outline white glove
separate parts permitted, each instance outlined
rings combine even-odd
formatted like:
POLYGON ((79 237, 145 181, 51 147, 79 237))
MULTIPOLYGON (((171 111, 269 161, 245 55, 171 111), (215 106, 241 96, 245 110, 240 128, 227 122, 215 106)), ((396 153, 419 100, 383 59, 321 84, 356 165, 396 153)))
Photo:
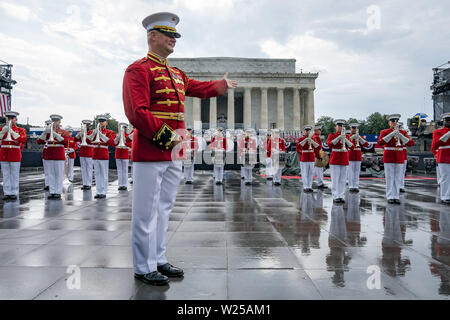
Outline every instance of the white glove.
POLYGON ((7 125, 5 125, 0 132, 1 134, 5 134, 8 130, 9 129, 7 125))
POLYGON ((46 132, 44 131, 39 137, 40 140, 45 140, 46 138, 46 132))
POLYGON ((117 135, 114 141, 116 145, 117 144, 119 143, 120 135, 117 135))
POLYGON ((92 141, 94 140, 97 133, 97 129, 94 129, 92 133, 90 133, 92 134, 88 136, 88 139, 92 141))
POLYGON ((366 142, 366 140, 365 140, 361 137, 359 137, 360 144, 364 145, 366 142))
POLYGON ((64 140, 64 138, 59 134, 55 132, 54 133, 54 138, 55 138, 60 142, 64 140))
POLYGON ((303 147, 305 145, 309 138, 306 138, 300 142, 300 145, 303 147))
POLYGON ((109 138, 103 134, 101 132, 100 135, 101 141, 102 139, 104 143, 108 142, 109 138))
POLYGON ((353 140, 357 140, 357 135, 355 134, 351 136, 350 139, 353 140))
POLYGON ((407 137, 406 137, 401 133, 400 134, 399 132, 398 137, 404 145, 405 144, 410 141, 409 140, 407 137))
POLYGON ((314 148, 318 148, 319 146, 319 144, 313 140, 311 138, 311 144, 312 144, 314 148))
POLYGON ((441 137, 440 140, 446 143, 450 137, 450 131, 449 131, 441 137))
POLYGON ((130 140, 132 140, 134 135, 134 132, 132 133, 128 136, 130 140))
POLYGON ((383 139, 386 143, 390 143, 389 142, 394 136, 395 134, 396 136, 396 132, 394 129, 394 131, 385 136, 383 139))
POLYGON ((14 139, 18 139, 20 136, 21 135, 13 131, 11 131, 11 135, 13 138, 14 139))
POLYGON ((51 127, 47 126, 44 131, 44 133, 50 133, 50 128, 51 127))
POLYGON ((345 143, 350 149, 353 145, 353 143, 346 138, 345 139, 345 143))
POLYGON ((76 139, 80 139, 81 138, 83 133, 82 132, 81 130, 75 137, 76 139))
POLYGON ((338 137, 333 140, 332 139, 332 144, 337 145, 337 144, 341 139, 342 141, 342 137, 340 134, 338 137))

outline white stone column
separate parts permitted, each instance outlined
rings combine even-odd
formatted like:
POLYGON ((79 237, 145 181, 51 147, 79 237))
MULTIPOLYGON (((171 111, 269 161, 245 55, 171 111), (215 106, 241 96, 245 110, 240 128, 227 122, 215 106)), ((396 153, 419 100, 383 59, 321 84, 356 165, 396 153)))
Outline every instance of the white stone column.
POLYGON ((234 129, 235 127, 235 121, 234 123, 235 117, 235 108, 234 93, 234 89, 228 89, 228 93, 227 100, 228 98, 227 105, 227 125, 228 129, 234 129))
POLYGON ((201 114, 201 99, 193 97, 193 122, 194 130, 200 130, 202 129, 201 114))
POLYGON ((268 89, 266 88, 261 88, 261 121, 260 128, 263 129, 268 129, 268 89))
POLYGON ((307 120, 306 119, 307 114, 306 111, 305 96, 305 92, 304 90, 300 90, 300 127, 302 130, 304 125, 305 125, 307 120))
POLYGON ((293 120, 293 124, 294 130, 300 130, 301 128, 301 115, 300 100, 300 96, 299 89, 297 88, 293 88, 293 116, 294 116, 293 120))
POLYGON ((306 99, 306 103, 307 117, 306 117, 308 124, 314 125, 315 121, 314 116, 314 89, 309 89, 307 90, 306 99))
POLYGON ((277 91, 277 128, 281 129, 282 131, 284 128, 284 88, 278 88, 277 91))
POLYGON ((210 99, 210 121, 209 119, 210 124, 210 128, 216 128, 217 126, 217 98, 215 97, 211 98, 210 99))
POLYGON ((251 128, 251 88, 245 88, 244 91, 244 110, 243 114, 244 122, 244 129, 251 128))

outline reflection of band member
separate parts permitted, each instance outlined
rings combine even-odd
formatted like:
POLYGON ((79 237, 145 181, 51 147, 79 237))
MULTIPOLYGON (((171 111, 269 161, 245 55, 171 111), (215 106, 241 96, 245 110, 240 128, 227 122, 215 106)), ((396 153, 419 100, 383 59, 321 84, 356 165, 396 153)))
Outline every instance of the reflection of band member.
POLYGON ((83 127, 80 131, 75 137, 75 141, 82 143, 85 138, 86 145, 80 144, 78 155, 79 154, 82 179, 82 190, 90 190, 92 186, 93 168, 93 156, 94 148, 87 138, 89 136, 92 134, 92 130, 88 129, 92 121, 88 120, 84 120, 82 124, 86 126, 86 136, 84 139, 83 134, 84 136, 83 127))
POLYGON ((122 123, 118 125, 124 127, 119 129, 119 133, 114 140, 115 148, 115 158, 117 170, 118 178, 118 190, 127 190, 128 182, 128 177, 129 155, 129 150, 132 141, 126 131, 127 125, 122 123), (123 129, 123 141, 124 145, 122 147, 120 144, 120 133, 123 129))
POLYGON ((437 161, 439 169, 440 177, 440 197, 442 202, 446 204, 450 204, 450 113, 446 113, 441 116, 444 122, 444 127, 440 129, 434 131, 432 149, 438 149, 437 157, 437 161))
POLYGON ((99 199, 106 198, 107 187, 108 185, 109 163, 109 151, 108 146, 114 146, 114 142, 116 135, 114 131, 106 129, 107 123, 107 116, 101 115, 96 118, 99 123, 99 131, 96 127, 93 131, 89 137, 90 143, 94 145, 93 159, 95 179, 96 183, 96 194, 94 198, 99 199))
POLYGON ((303 188, 303 192, 313 192, 312 187, 313 180, 314 174, 314 169, 315 157, 320 158, 320 146, 310 135, 313 126, 307 125, 304 128, 304 136, 300 137, 296 145, 296 149, 300 156, 300 161, 301 173, 303 188))
POLYGON ((78 150, 78 145, 73 136, 72 138, 73 131, 72 127, 68 126, 67 125, 66 130, 68 134, 67 150, 69 159, 67 160, 69 161, 68 166, 69 164, 68 171, 68 180, 73 183, 74 175, 74 164, 76 156, 76 150, 78 150))
POLYGON ((63 189, 65 154, 65 149, 68 143, 68 136, 67 132, 61 129, 60 126, 62 116, 54 114, 49 116, 53 123, 48 127, 44 131, 37 141, 38 144, 47 144, 47 155, 46 153, 49 185, 49 193, 48 199, 61 199, 61 196, 63 189))
POLYGON ((223 128, 218 128, 217 131, 217 135, 212 138, 210 146, 210 149, 214 151, 215 152, 215 156, 216 158, 219 153, 219 152, 223 152, 223 162, 222 164, 218 164, 214 163, 214 176, 215 182, 218 186, 219 185, 223 183, 223 178, 225 159, 225 153, 227 149, 227 141, 226 137, 223 136, 223 128))
POLYGON ((368 147, 369 143, 359 135, 358 129, 359 125, 358 123, 353 123, 349 125, 351 129, 350 136, 350 140, 353 145, 349 151, 349 162, 348 175, 349 191, 354 192, 359 192, 359 185, 360 175, 361 169, 362 155, 361 147, 368 147))
POLYGON ((272 130, 273 134, 271 138, 272 139, 268 139, 267 146, 267 156, 271 161, 271 169, 275 171, 273 175, 273 179, 274 185, 279 186, 281 185, 282 173, 282 168, 275 163, 274 164, 274 160, 273 154, 276 152, 286 152, 286 147, 285 140, 280 137, 280 132, 277 128, 272 130))
POLYGON ((337 203, 345 203, 344 199, 345 187, 349 162, 348 148, 352 146, 351 142, 349 140, 349 136, 345 134, 345 126, 346 120, 341 119, 334 120, 336 132, 329 135, 327 141, 327 143, 332 149, 330 160, 330 165, 332 185, 332 191, 333 201, 337 203))
POLYGON ((172 266, 165 257, 166 247, 166 234, 169 217, 175 202, 182 171, 181 161, 172 161, 172 151, 183 139, 174 130, 179 129, 184 131, 184 107, 185 95, 204 99, 223 95, 229 88, 236 88, 236 82, 225 77, 218 81, 198 81, 189 77, 182 71, 168 65, 167 58, 174 50, 176 38, 180 37, 175 28, 180 19, 172 13, 157 13, 144 19, 143 24, 147 31, 147 38, 150 50, 147 56, 129 66, 125 73, 123 87, 123 96, 125 113, 129 121, 136 129, 133 141, 132 155, 133 163, 132 236, 132 246, 135 278, 152 285, 166 285, 169 281, 167 276, 178 277, 183 276, 183 270, 172 266))
MULTIPOLYGON (((324 184, 323 173, 323 167, 318 167, 314 166, 314 173, 313 175, 317 177, 317 188, 321 190, 329 188, 324 184)), ((322 127, 320 126, 315 126, 314 129, 314 134, 312 138, 315 142, 319 144, 319 151, 323 149, 321 138, 320 139, 322 127)))
POLYGON ((398 121, 400 118, 400 114, 393 114, 388 117, 390 128, 381 131, 378 141, 378 145, 384 147, 384 152, 383 159, 386 181, 386 196, 388 200, 388 203, 393 203, 400 204, 400 197, 399 197, 402 179, 404 162, 404 155, 403 150, 406 146, 405 145, 411 145, 413 142, 405 131, 398 128, 398 121))
POLYGON ((7 111, 5 115, 9 123, 4 126, 0 132, 1 147, 0 152, 0 157, 3 180, 3 189, 4 195, 3 200, 17 200, 19 193, 19 177, 22 154, 21 153, 23 146, 27 141, 26 130, 22 128, 16 127, 18 112, 11 111, 7 111))
POLYGON ((195 156, 199 148, 198 139, 192 135, 192 130, 193 129, 190 128, 186 129, 186 137, 184 142, 183 140, 183 144, 184 154, 192 158, 192 162, 188 164, 184 162, 184 179, 186 184, 193 184, 194 178, 194 168, 195 156))
MULTIPOLYGON (((238 157, 240 158, 246 153, 253 153, 256 157, 257 147, 257 143, 255 138, 250 136, 254 130, 247 129, 244 136, 238 140, 238 157)), ((252 171, 254 166, 247 163, 241 165, 244 169, 244 179, 245 185, 251 185, 252 181, 252 171)), ((252 160, 249 155, 248 160, 250 161, 252 160)))
MULTIPOLYGON (((408 158, 407 153, 407 146, 410 147, 415 145, 415 144, 414 140, 410 139, 404 146, 403 153, 404 158, 403 169, 403 173, 401 176, 400 188, 400 192, 405 192, 405 177, 406 175, 408 158)), ((403 123, 401 122, 399 122, 399 127, 402 131, 403 129, 403 123)))
MULTIPOLYGON (((47 155, 48 151, 48 147, 46 142, 43 147, 42 154, 42 159, 44 174, 44 189, 45 191, 49 191, 49 176, 48 178, 49 173, 48 162, 47 163, 48 158, 47 155)), ((45 127, 47 127, 53 122, 50 120, 46 120, 45 123, 45 127)))
POLYGON ((335 272, 332 278, 333 283, 340 286, 344 285, 344 271, 349 262, 350 258, 349 254, 346 255, 344 242, 347 236, 345 222, 345 215, 344 210, 342 205, 333 204, 331 211, 331 216, 329 237, 328 242, 330 250, 330 254, 326 258, 326 264, 335 272))

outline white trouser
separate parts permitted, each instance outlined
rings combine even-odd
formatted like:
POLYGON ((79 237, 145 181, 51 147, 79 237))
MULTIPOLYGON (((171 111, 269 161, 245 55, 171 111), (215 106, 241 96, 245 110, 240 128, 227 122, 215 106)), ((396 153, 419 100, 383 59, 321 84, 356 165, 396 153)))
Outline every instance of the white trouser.
POLYGON ((49 185, 49 193, 52 194, 62 194, 63 189, 64 171, 64 167, 65 161, 63 160, 47 160, 48 169, 49 185))
POLYGON ((80 161, 82 177, 82 182, 83 186, 92 186, 93 166, 93 159, 90 157, 80 157, 80 161))
POLYGON ((45 182, 45 187, 49 186, 49 182, 48 173, 49 173, 48 164, 47 160, 42 159, 44 172, 45 182))
POLYGON ((18 196, 19 192, 19 177, 21 162, 1 162, 1 167, 3 178, 3 189, 4 195, 13 195, 18 196))
POLYGON ((269 157, 267 157, 266 160, 266 178, 273 178, 273 172, 272 163, 272 159, 269 157))
POLYGON ((300 161, 301 175, 302 179, 303 189, 311 189, 312 187, 313 180, 314 174, 314 162, 304 162, 300 161))
POLYGON ((339 198, 344 199, 345 195, 345 189, 347 176, 347 172, 348 166, 338 165, 330 165, 331 174, 332 186, 332 193, 333 199, 337 199, 339 198))
POLYGON ((106 195, 108 183, 109 164, 109 160, 93 160, 96 185, 96 194, 98 195, 103 194, 101 195, 106 195))
POLYGON ((440 176, 440 196, 441 200, 450 200, 450 164, 446 163, 441 163, 439 164, 440 176))
POLYGON ((243 166, 241 166, 241 178, 243 178, 244 177, 245 179, 245 167, 243 166))
POLYGON ((354 188, 358 189, 359 188, 359 184, 361 167, 361 161, 351 161, 349 162, 348 173, 348 178, 349 188, 354 188))
POLYGON ((323 177, 323 168, 319 167, 314 167, 314 176, 318 177, 317 178, 317 182, 318 186, 320 186, 324 184, 323 177))
POLYGON ((441 182, 440 168, 438 163, 436 166, 436 170, 437 182, 439 186, 441 182))
POLYGON ((388 200, 393 199, 400 200, 400 185, 403 173, 403 163, 385 163, 384 166, 385 170, 386 190, 386 196, 388 200))
POLYGON ((274 171, 273 180, 275 182, 279 182, 280 184, 282 177, 282 168, 274 168, 276 167, 272 168, 273 173, 274 171))
POLYGON ((216 182, 222 182, 223 180, 224 167, 223 165, 219 166, 220 165, 214 165, 214 178, 216 182))
POLYGON ((129 159, 116 159, 116 164, 118 176, 118 183, 119 187, 127 187, 128 185, 128 169, 129 159))
POLYGON ((194 180, 194 164, 190 165, 184 165, 184 180, 187 181, 193 182, 194 180))
POLYGON ((242 166, 243 169, 244 167, 244 182, 252 182, 252 174, 253 166, 247 167, 242 166))
POLYGON ((72 183, 74 176, 74 165, 75 159, 69 158, 68 178, 72 183))
POLYGON ((138 274, 146 274, 157 270, 157 265, 162 265, 168 262, 165 256, 166 246, 166 232, 168 227, 169 215, 175 203, 178 188, 182 173, 182 165, 180 161, 166 161, 162 162, 133 162, 133 179, 134 183, 132 201, 132 247, 134 268, 134 272, 138 274))
POLYGON ((404 189, 405 187, 405 176, 407 168, 407 160, 405 160, 402 168, 403 172, 400 183, 400 188, 404 189))

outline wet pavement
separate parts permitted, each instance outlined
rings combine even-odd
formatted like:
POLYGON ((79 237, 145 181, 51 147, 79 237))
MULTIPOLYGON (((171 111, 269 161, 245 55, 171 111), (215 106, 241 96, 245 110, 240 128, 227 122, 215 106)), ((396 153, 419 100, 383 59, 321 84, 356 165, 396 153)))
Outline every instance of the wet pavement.
POLYGON ((301 193, 301 181, 296 179, 284 179, 281 187, 274 186, 255 173, 253 186, 245 186, 236 172, 225 172, 225 186, 215 186, 211 171, 196 172, 194 185, 180 184, 177 200, 169 222, 167 256, 171 263, 185 269, 185 278, 172 280, 168 287, 151 287, 134 280, 130 242, 131 191, 118 191, 115 171, 111 170, 107 200, 94 200, 95 187, 90 191, 80 191, 80 171, 76 167, 75 184, 66 186, 62 201, 48 201, 45 196, 42 170, 29 170, 21 173, 20 201, 0 203, 0 299, 450 299, 450 207, 439 204, 435 179, 409 178, 406 183, 407 193, 402 195, 402 205, 388 205, 384 198, 384 181, 379 179, 362 179, 360 194, 347 193, 345 205, 333 205, 330 190, 301 193))

